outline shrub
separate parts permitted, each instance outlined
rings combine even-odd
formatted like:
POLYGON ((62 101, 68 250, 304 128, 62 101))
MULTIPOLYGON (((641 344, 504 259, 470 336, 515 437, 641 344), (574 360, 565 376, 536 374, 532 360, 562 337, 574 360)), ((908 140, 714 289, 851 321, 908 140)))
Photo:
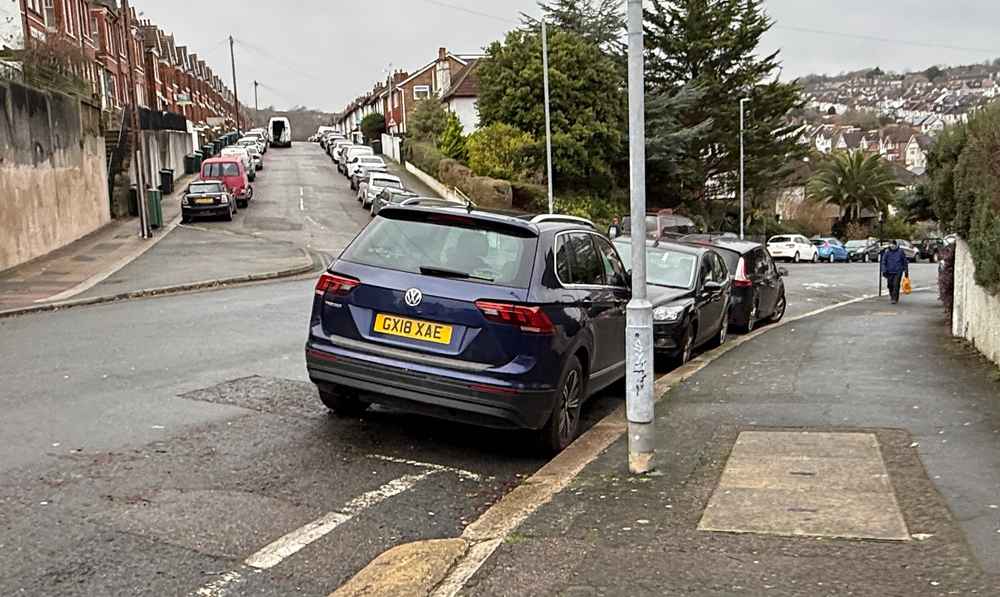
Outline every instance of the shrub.
POLYGON ((512 181, 512 206, 516 209, 529 212, 541 212, 547 210, 548 195, 546 186, 519 181, 512 181))
POLYGON ((384 115, 376 113, 372 113, 364 117, 360 125, 361 130, 365 138, 369 143, 376 140, 380 140, 382 135, 386 129, 386 123, 384 115))
POLYGON ((529 168, 529 156, 535 142, 531 135, 507 124, 494 123, 472 134, 467 141, 467 148, 469 165, 477 175, 510 180, 520 178, 529 168))
POLYGON ((474 177, 474 173, 467 167, 452 159, 446 158, 440 161, 437 169, 433 174, 443 183, 448 186, 462 188, 470 179, 474 177))
POLYGON ((411 162, 419 169, 433 176, 437 175, 440 163, 444 158, 438 150, 432 144, 415 141, 410 141, 405 144, 405 152, 404 156, 407 161, 411 162))
POLYGON ((455 160, 464 161, 467 155, 466 148, 466 138, 463 134, 463 128, 458 118, 454 113, 450 113, 446 126, 438 140, 438 148, 445 157, 455 160))
POLYGON ((859 222, 849 222, 845 229, 845 235, 847 240, 862 240, 871 237, 871 229, 867 226, 859 222))
POLYGON ((408 119, 409 123, 408 130, 414 139, 426 142, 435 143, 444 131, 448 123, 449 113, 437 98, 431 98, 417 101, 408 119))
POLYGON ((914 231, 914 227, 899 216, 890 216, 883 224, 880 231, 881 237, 887 239, 903 239, 908 240, 912 239, 914 231))

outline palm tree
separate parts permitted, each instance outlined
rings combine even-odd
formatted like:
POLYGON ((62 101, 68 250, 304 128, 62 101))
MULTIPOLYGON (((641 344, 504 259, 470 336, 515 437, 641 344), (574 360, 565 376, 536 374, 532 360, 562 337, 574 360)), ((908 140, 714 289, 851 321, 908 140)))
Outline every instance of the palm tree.
POLYGON ((899 184, 891 170, 878 154, 867 154, 861 151, 838 152, 820 166, 808 183, 807 190, 809 198, 820 203, 832 204, 841 208, 842 220, 850 221, 859 219, 862 210, 867 208, 877 213, 885 212, 894 199, 899 184))

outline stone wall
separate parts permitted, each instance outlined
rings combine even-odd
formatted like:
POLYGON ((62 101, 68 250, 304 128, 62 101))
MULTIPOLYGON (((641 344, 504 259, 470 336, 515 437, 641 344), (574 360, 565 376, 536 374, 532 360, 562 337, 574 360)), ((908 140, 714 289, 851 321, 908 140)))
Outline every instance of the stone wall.
POLYGON ((975 267, 968 244, 963 240, 959 240, 956 247, 953 319, 953 335, 964 338, 970 342, 989 359, 1000 365, 1000 296, 990 294, 975 282, 975 267))
POLYGON ((44 92, 12 82, 2 82, 0 86, 0 270, 5 270, 45 254, 95 231, 110 221, 105 143, 101 134, 99 109, 72 97, 54 92, 44 92))

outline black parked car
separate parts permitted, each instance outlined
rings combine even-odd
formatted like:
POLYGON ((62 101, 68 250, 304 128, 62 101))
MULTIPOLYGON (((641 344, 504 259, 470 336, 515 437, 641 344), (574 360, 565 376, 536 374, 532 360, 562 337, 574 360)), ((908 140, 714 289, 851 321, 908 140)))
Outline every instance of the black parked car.
POLYGON ((216 181, 197 181, 190 184, 182 199, 182 221, 186 223, 191 221, 194 217, 215 216, 221 215, 227 221, 232 221, 233 217, 237 210, 237 203, 229 193, 224 183, 216 181))
POLYGON ((844 245, 848 252, 848 257, 850 262, 878 262, 881 250, 879 243, 871 240, 850 240, 844 245))
MULTIPOLYGON (((659 353, 667 355, 680 364, 687 363, 696 348, 706 344, 713 347, 725 343, 729 325, 732 286, 730 273, 724 260, 714 248, 685 243, 648 240, 647 245, 647 278, 649 299, 653 304, 654 332, 654 349, 659 353)), ((621 237, 613 241, 624 261, 629 264, 631 257, 631 238, 621 237)))
POLYGON ((944 240, 939 238, 930 238, 920 241, 917 245, 920 259, 925 259, 932 263, 936 263, 938 260, 940 251, 947 246, 944 240))
POLYGON ((764 246, 758 243, 743 241, 737 239, 716 237, 706 241, 694 236, 684 237, 683 241, 710 246, 723 257, 733 278, 732 305, 730 324, 740 330, 749 333, 761 322, 777 322, 783 318, 787 305, 783 277, 788 274, 787 269, 777 267, 764 246))

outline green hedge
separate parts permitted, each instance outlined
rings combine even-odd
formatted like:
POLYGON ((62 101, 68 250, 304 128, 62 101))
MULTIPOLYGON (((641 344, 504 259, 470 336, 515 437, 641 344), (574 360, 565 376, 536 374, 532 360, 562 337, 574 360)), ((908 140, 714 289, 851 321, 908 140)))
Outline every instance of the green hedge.
POLYGON ((408 140, 405 144, 404 155, 404 159, 412 163, 421 170, 433 176, 437 176, 439 166, 444 157, 432 144, 418 141, 408 140))

